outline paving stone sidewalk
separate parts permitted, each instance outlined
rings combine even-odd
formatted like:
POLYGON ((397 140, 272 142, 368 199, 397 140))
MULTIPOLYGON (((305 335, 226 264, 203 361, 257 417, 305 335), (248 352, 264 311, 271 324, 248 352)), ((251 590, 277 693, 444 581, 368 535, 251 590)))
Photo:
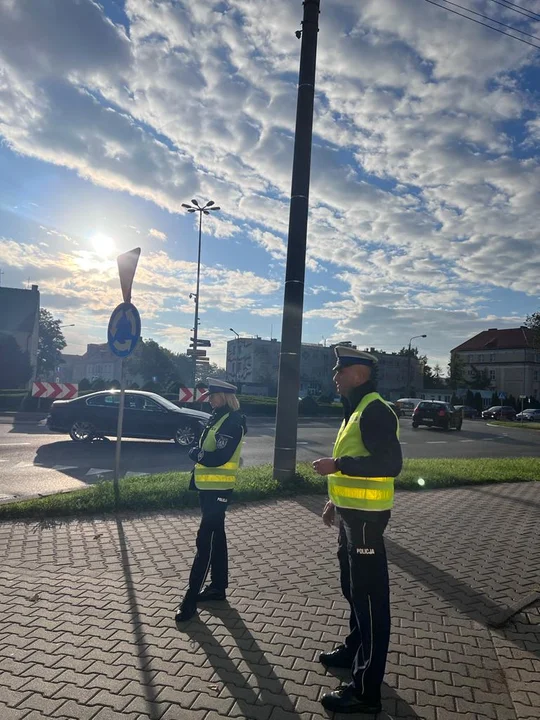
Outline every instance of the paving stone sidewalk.
MULTIPOLYGON (((306 497, 293 500, 232 507, 227 521, 232 570, 229 603, 209 605, 180 632, 173 622, 173 610, 185 584, 193 554, 199 513, 173 512, 140 517, 131 515, 39 524, 34 522, 0 523, 0 720, 58 718, 74 720, 215 720, 219 718, 246 718, 250 720, 319 720, 328 717, 319 704, 320 694, 344 680, 325 672, 316 659, 319 652, 338 642, 346 630, 347 605, 340 596, 335 548, 336 531, 324 528, 320 520, 323 498, 306 497)), ((381 719, 458 720, 529 720, 540 718, 540 594, 540 483, 399 494, 387 535, 392 587, 393 629, 381 719), (516 603, 531 603, 497 629, 516 603)))

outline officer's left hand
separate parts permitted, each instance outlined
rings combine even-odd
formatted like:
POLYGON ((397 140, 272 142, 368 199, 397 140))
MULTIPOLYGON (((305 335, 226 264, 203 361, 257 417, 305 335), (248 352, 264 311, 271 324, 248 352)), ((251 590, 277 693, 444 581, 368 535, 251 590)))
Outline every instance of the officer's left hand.
POLYGON ((313 461, 312 465, 314 470, 320 475, 325 476, 336 472, 336 467, 334 458, 320 458, 320 459, 313 461))

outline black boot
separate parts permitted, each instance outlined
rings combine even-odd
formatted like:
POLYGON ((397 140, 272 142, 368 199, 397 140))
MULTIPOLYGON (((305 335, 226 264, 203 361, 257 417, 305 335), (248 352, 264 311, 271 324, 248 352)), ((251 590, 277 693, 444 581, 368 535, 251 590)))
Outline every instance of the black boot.
POLYGON ((185 622, 191 619, 197 612, 196 602, 187 595, 178 607, 175 612, 175 622, 185 622))
POLYGON ((197 602, 214 601, 222 601, 226 600, 226 595, 225 590, 221 590, 209 584, 197 597, 197 602))
POLYGON ((382 708, 380 700, 372 700, 356 693, 354 686, 350 685, 343 685, 336 690, 326 694, 321 699, 321 703, 325 709, 330 712, 348 714, 370 714, 374 715, 380 713, 382 708))
POLYGON ((351 669, 355 657, 348 651, 344 645, 342 645, 330 652, 324 652, 319 655, 319 660, 325 667, 351 669))

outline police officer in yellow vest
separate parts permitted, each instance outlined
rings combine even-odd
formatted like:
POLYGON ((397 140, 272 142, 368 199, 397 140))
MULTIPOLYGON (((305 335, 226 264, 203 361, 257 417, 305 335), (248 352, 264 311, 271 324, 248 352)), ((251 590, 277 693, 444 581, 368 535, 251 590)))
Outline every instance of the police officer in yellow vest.
POLYGON ((339 516, 338 554, 342 591, 350 606, 350 631, 343 644, 334 650, 320 654, 320 662, 327 667, 351 668, 352 682, 323 696, 321 701, 325 709, 334 712, 371 714, 381 711, 381 686, 384 676, 390 633, 389 577, 383 534, 389 520, 394 496, 394 479, 402 469, 402 455, 399 440, 399 420, 376 390, 375 380, 377 357, 342 345, 335 349, 337 360, 334 379, 344 406, 344 419, 335 443, 332 457, 316 460, 312 465, 318 473, 328 477, 329 500, 323 512, 323 520, 327 526, 333 525, 336 511, 339 516))
POLYGON ((239 403, 236 397, 237 387, 219 379, 209 378, 209 401, 213 412, 199 440, 199 444, 190 450, 189 456, 196 463, 192 473, 190 489, 197 489, 199 493, 202 518, 196 541, 197 552, 191 570, 188 589, 183 600, 176 611, 175 619, 178 623, 186 621, 195 615, 198 601, 225 600, 228 583, 228 556, 225 529, 225 514, 234 488, 239 465, 243 439, 247 430, 244 416, 239 411, 239 403), (209 572, 211 583, 201 592, 209 572))

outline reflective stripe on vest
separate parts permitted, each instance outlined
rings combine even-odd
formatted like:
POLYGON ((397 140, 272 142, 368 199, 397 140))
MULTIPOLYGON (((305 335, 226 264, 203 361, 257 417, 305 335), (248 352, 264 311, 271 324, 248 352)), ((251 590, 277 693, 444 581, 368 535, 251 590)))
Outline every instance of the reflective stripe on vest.
MULTIPOLYGON (((235 484, 240 461, 240 457, 243 439, 243 429, 242 431, 242 437, 231 459, 222 465, 215 467, 208 467, 198 463, 195 465, 194 472, 195 486, 200 490, 223 490, 232 489, 235 484)), ((216 436, 224 422, 229 416, 228 412, 222 417, 208 431, 202 444, 201 449, 205 451, 215 451, 217 448, 216 436)))
MULTIPOLYGON (((394 477, 370 477, 350 476, 337 472, 328 476, 328 487, 330 500, 338 507, 354 509, 382 511, 392 508, 394 496, 394 477)), ((370 455, 363 442, 360 426, 360 419, 363 412, 371 402, 379 400, 385 402, 378 393, 374 392, 364 396, 347 422, 343 420, 335 442, 333 453, 334 458, 345 456, 358 457, 369 457, 370 455)), ((399 438, 399 422, 396 416, 396 433, 399 438)))

